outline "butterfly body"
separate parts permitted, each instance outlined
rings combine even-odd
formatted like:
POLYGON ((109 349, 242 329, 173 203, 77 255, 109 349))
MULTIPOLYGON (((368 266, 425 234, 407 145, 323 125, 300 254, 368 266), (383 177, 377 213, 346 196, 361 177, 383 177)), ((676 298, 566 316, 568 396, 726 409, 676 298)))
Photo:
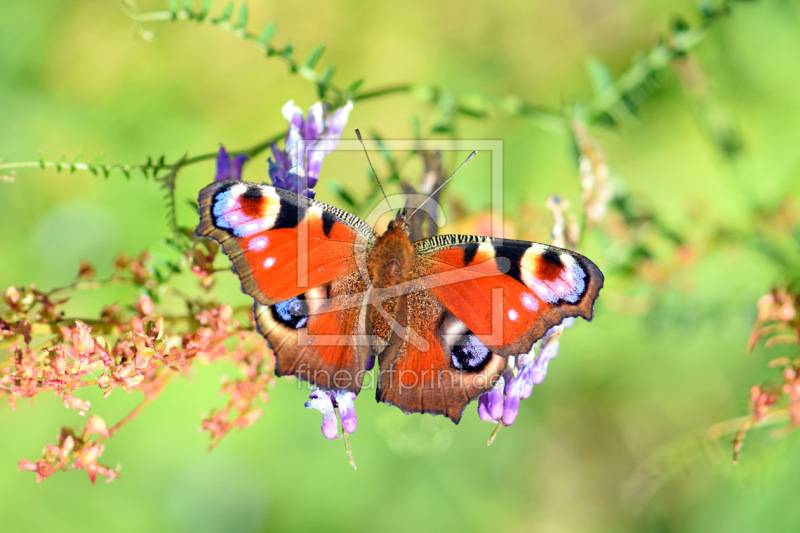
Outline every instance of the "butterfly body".
POLYGON ((466 404, 491 387, 505 369, 508 355, 524 353, 551 327, 570 315, 591 319, 593 304, 603 283, 603 275, 590 260, 574 252, 536 243, 449 234, 412 242, 403 213, 398 215, 383 235, 377 235, 366 223, 345 211, 269 186, 232 180, 213 183, 200 192, 198 234, 219 241, 241 280, 243 291, 255 299, 254 313, 258 327, 276 354, 276 375, 293 375, 322 388, 359 392, 372 357, 378 358, 377 399, 410 412, 442 413, 457 423, 466 404))

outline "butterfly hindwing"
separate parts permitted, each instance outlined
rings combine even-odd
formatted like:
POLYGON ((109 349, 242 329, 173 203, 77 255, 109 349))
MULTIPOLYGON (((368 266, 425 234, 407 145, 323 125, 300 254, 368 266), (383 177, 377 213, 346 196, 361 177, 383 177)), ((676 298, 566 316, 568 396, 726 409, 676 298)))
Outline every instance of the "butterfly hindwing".
POLYGON ((328 205, 270 186, 233 180, 214 182, 202 190, 198 200, 200 220, 196 235, 209 237, 220 243, 228 256, 241 280, 243 291, 264 305, 271 305, 293 298, 357 268, 359 258, 364 258, 376 235, 368 225, 353 215, 328 205))
POLYGON ((564 318, 580 316, 592 320, 594 303, 603 284, 603 274, 589 259, 575 252, 539 243, 460 235, 442 235, 415 243, 417 270, 424 275, 425 283, 445 308, 460 320, 485 344, 502 356, 528 352, 535 341, 542 337, 549 328, 560 323, 564 318))
POLYGON ((364 300, 365 296, 365 281, 357 271, 353 271, 327 284, 282 302, 269 306, 255 304, 254 313, 259 331, 268 341, 276 356, 275 375, 293 375, 324 389, 347 390, 358 393, 360 389, 370 348, 365 332, 364 300))
POLYGON ((394 331, 385 350, 379 354, 378 400, 398 407, 407 413, 413 412, 443 414, 458 424, 466 404, 490 388, 506 367, 506 359, 493 353, 455 317, 444 308, 430 291, 416 291, 400 297, 394 318, 401 327, 394 331))

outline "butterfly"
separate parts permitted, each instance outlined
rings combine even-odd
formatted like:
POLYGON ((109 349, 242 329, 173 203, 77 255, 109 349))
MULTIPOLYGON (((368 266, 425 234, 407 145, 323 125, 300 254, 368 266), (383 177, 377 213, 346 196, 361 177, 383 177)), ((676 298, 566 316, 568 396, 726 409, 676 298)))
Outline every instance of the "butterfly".
POLYGON ((360 392, 369 368, 377 357, 377 400, 410 412, 441 414, 458 423, 467 404, 491 387, 505 370, 508 356, 529 352, 536 341, 567 317, 593 318, 593 306, 605 279, 595 263, 575 252, 539 243, 466 235, 438 235, 412 243, 405 210, 401 210, 380 236, 365 221, 341 209, 263 184, 229 180, 211 183, 198 194, 199 223, 195 234, 216 240, 230 259, 243 291, 255 300, 254 315, 259 332, 266 338, 276 357, 275 375, 292 375, 322 389, 360 392))

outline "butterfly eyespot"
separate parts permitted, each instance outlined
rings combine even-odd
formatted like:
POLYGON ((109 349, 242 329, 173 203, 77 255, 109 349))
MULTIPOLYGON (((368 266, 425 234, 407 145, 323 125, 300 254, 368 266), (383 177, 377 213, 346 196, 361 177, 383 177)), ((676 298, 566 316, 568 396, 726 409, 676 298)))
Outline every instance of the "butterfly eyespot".
POLYGON ((283 325, 292 329, 299 329, 304 327, 308 320, 308 306, 303 295, 274 304, 270 310, 275 321, 283 325))
POLYGON ((459 337, 452 347, 451 357, 452 363, 458 370, 473 372, 481 371, 489 361, 491 357, 491 352, 473 333, 467 333, 459 337))

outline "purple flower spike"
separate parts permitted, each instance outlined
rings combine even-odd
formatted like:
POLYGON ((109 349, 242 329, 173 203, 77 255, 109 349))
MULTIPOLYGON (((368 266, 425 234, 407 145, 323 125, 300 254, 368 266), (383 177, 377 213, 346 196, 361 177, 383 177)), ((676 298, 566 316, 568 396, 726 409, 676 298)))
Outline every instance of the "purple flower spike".
POLYGON ((285 149, 281 150, 274 142, 270 147, 274 158, 269 158, 269 172, 273 185, 311 198, 315 195, 313 188, 317 182, 324 157, 335 149, 352 107, 352 102, 348 101, 346 105, 330 113, 327 104, 318 102, 311 106, 304 120, 302 110, 290 100, 282 109, 282 113, 289 126, 285 142, 285 149))
POLYGON ((215 181, 220 181, 229 179, 240 180, 243 166, 245 162, 249 160, 249 157, 244 154, 240 154, 234 157, 232 161, 229 155, 222 144, 217 157, 217 171, 215 177, 215 181))
POLYGON ((479 417, 483 420, 489 422, 498 422, 502 416, 504 400, 504 379, 501 375, 492 390, 482 395, 479 399, 478 409, 479 417))
POLYGON ((318 390, 313 390, 309 396, 309 400, 305 402, 305 407, 319 410, 323 415, 321 430, 324 436, 328 439, 335 439, 338 433, 337 426, 337 421, 334 409, 334 405, 332 400, 328 393, 318 390))
POLYGON ((559 342, 556 340, 545 345, 540 351, 535 363, 532 368, 532 384, 538 384, 542 383, 546 376, 549 361, 553 358, 557 356, 559 347, 559 342))
POLYGON ((518 414, 521 399, 529 397, 532 391, 533 386, 532 377, 532 364, 525 362, 516 376, 507 382, 505 389, 505 401, 503 404, 502 420, 505 425, 510 425, 514 423, 518 414))
POLYGON ((357 394, 347 391, 336 391, 334 398, 335 402, 338 407, 338 411, 342 424, 343 429, 346 433, 350 434, 354 433, 357 427, 357 419, 354 404, 354 400, 357 394))
POLYGON ((558 355, 559 339, 564 330, 574 324, 574 317, 563 320, 561 324, 553 327, 548 330, 542 340, 532 347, 529 353, 509 358, 508 368, 493 389, 480 396, 478 404, 478 413, 481 420, 497 423, 501 421, 505 425, 510 425, 514 423, 518 414, 521 400, 531 396, 534 385, 541 384, 546 377, 549 361, 558 355))

